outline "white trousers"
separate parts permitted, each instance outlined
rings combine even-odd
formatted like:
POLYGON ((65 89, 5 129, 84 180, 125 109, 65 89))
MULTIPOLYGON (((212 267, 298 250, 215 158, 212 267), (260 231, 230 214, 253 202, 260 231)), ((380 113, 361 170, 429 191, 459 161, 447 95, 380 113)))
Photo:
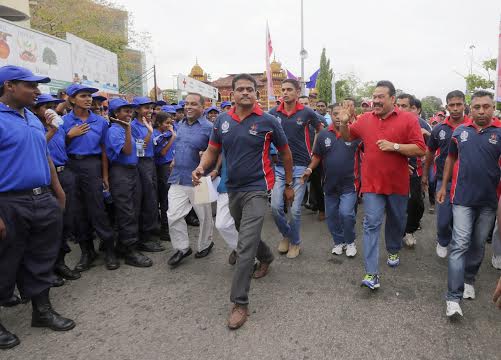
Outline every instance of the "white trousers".
POLYGON ((188 214, 192 207, 197 215, 200 223, 198 242, 198 252, 203 251, 209 246, 212 241, 213 224, 211 204, 197 205, 194 204, 194 188, 191 186, 184 186, 175 184, 170 187, 168 194, 168 199, 169 205, 167 213, 172 246, 176 250, 187 250, 190 246, 187 225, 184 218, 188 214))
POLYGON ((215 222, 215 226, 228 246, 231 250, 235 250, 237 247, 238 237, 238 233, 235 227, 235 223, 233 218, 230 213, 229 206, 229 199, 227 193, 219 193, 217 200, 217 210, 215 222))

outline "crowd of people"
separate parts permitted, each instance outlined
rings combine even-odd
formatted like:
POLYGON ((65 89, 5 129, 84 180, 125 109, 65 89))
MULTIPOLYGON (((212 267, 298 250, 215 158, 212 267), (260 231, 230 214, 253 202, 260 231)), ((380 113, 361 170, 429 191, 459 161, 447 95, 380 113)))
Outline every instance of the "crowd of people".
MULTIPOLYGON (((303 204, 319 213, 319 220, 324 220, 332 237, 332 255, 354 257, 362 246, 365 270, 361 284, 371 290, 379 289, 379 239, 384 216, 387 266, 398 267, 401 247, 413 247, 425 208, 424 192, 430 193, 430 212, 437 212, 436 256, 449 259, 445 316, 454 319, 462 316, 461 299, 475 299, 475 279, 483 259, 487 240, 493 243, 492 265, 501 270, 501 242, 496 219, 500 187, 501 121, 494 117, 495 105, 492 94, 481 90, 472 94, 467 117, 465 95, 456 89, 446 96, 447 117, 434 116, 429 122, 421 118, 421 102, 412 95, 397 92, 390 81, 378 81, 371 101, 361 102, 362 113, 357 115, 354 98, 331 104, 319 99, 314 110, 307 96, 302 96, 299 81, 287 78, 281 85, 282 96, 275 107, 265 113, 257 101, 256 80, 249 74, 237 74, 232 81, 232 101, 205 108, 206 99, 200 94, 190 93, 176 105, 143 97, 110 99, 97 95, 98 89, 79 84, 72 84, 57 97, 39 92, 38 84, 51 82, 49 78, 35 75, 23 67, 3 66, 0 73, 0 306, 13 306, 30 300, 33 308, 32 325, 63 332, 75 328, 75 322, 54 311, 49 298, 50 288, 75 280, 92 267, 98 255, 94 240, 97 236, 107 270, 116 270, 124 263, 136 267, 150 267, 154 262, 144 253, 165 251, 164 241, 171 242, 173 253, 167 264, 175 269, 192 254, 187 224, 199 227, 195 258, 204 258, 212 252, 214 226, 229 247, 228 263, 235 267, 229 300, 233 303, 228 320, 229 329, 239 329, 248 319, 250 280, 266 276, 276 255, 260 236, 268 206, 281 237, 276 245, 278 253, 292 260, 302 254, 301 215, 303 204), (196 187, 209 177, 218 185, 216 205, 195 200, 196 187), (71 239, 80 245, 80 259, 73 270, 64 263, 71 239), (355 230, 357 209, 363 203, 363 238, 356 242, 355 230)), ((19 338, 0 324, 0 350, 19 345, 19 338)), ((501 309, 501 278, 494 293, 494 301, 501 309)))

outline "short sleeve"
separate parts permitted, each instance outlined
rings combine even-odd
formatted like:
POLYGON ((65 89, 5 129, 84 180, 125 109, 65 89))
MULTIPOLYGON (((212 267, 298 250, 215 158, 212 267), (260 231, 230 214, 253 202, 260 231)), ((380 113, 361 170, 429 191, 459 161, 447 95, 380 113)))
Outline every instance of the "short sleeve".
POLYGON ((102 122, 102 127, 101 142, 99 143, 104 144, 105 144, 105 141, 107 133, 109 129, 109 125, 105 119, 103 118, 101 118, 102 122))
POLYGON ((427 143, 428 148, 430 151, 431 152, 435 152, 439 147, 438 139, 438 135, 440 127, 438 126, 436 126, 432 131, 427 143))
POLYGON ((412 144, 417 145, 420 149, 425 150, 426 146, 424 142, 423 136, 421 132, 421 127, 417 118, 417 117, 408 120, 408 129, 407 133, 408 135, 407 140, 407 144, 412 144))
POLYGON ((125 144, 125 131, 120 131, 121 129, 113 127, 107 131, 105 141, 105 146, 106 154, 111 161, 116 160, 120 154, 125 144))
POLYGON ((272 142, 276 147, 278 151, 280 151, 284 149, 288 146, 288 143, 287 138, 283 129, 277 119, 273 118, 271 120, 270 118, 272 128, 273 130, 272 138, 272 142))
POLYGON ((222 144, 222 142, 220 130, 220 123, 221 125, 220 117, 218 117, 215 122, 210 136, 209 145, 211 145, 217 148, 221 148, 222 144))

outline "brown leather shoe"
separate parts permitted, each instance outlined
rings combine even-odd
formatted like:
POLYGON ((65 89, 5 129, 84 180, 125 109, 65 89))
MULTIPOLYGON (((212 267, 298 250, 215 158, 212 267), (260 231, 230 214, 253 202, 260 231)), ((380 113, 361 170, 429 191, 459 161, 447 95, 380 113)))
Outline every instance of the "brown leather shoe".
POLYGON ((248 309, 247 305, 243 305, 235 304, 234 305, 230 313, 230 316, 228 322, 228 326, 231 330, 235 330, 239 328, 246 322, 249 315, 248 309))
POLYGON ((263 277, 267 275, 269 268, 271 263, 267 263, 261 262, 258 267, 256 271, 253 273, 253 277, 254 279, 258 279, 263 277))

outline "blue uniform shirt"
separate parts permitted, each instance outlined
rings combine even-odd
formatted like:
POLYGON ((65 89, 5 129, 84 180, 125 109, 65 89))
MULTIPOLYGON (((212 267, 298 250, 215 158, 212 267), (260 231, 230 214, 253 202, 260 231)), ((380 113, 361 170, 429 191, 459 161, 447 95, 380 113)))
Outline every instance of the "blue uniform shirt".
MULTIPOLYGON (((140 122, 136 119, 134 119, 131 123, 132 132, 132 136, 136 139, 143 139, 147 136, 148 130, 145 125, 140 122)), ((152 135, 148 144, 145 150, 145 157, 150 157, 151 159, 154 155, 153 142, 153 135, 152 135)))
POLYGON ((162 133, 158 130, 154 129, 153 135, 152 137, 154 141, 154 145, 155 163, 156 165, 160 165, 169 163, 173 160, 174 156, 174 145, 173 143, 165 156, 160 155, 163 148, 169 141, 173 134, 169 131, 162 133), (155 144, 156 141, 156 146, 155 144))
POLYGON ((318 135, 313 154, 321 158, 324 172, 324 192, 329 195, 339 195, 357 191, 358 169, 358 161, 356 161, 357 151, 361 143, 359 139, 349 142, 344 141, 336 131, 332 125, 327 129, 322 130, 318 135))
POLYGON ((228 178, 226 184, 228 192, 259 191, 272 190, 275 180, 274 173, 269 153, 272 141, 279 151, 288 146, 287 138, 282 128, 276 118, 263 112, 256 104, 251 115, 242 120, 234 113, 234 108, 227 112, 219 115, 214 124, 210 144, 222 148, 226 158, 228 178))
POLYGON ((226 186, 226 182, 228 177, 227 170, 227 166, 225 157, 223 152, 222 159, 222 163, 220 173, 220 182, 218 186, 217 191, 219 193, 227 193, 228 191, 226 186))
MULTIPOLYGON (((274 108, 269 111, 269 113, 278 119, 287 137, 292 154, 294 166, 308 166, 311 160, 310 155, 312 151, 311 146, 313 141, 310 137, 309 126, 310 125, 315 129, 322 129, 324 120, 322 116, 318 114, 312 109, 297 103, 295 108, 289 115, 285 111, 283 102, 279 106, 274 108)), ((281 160, 278 164, 282 165, 281 160)))
POLYGON ((33 113, 24 108, 24 118, 16 111, 1 103, 0 104, 0 192, 4 192, 20 190, 26 190, 49 185, 51 181, 50 172, 47 156, 48 152, 45 134, 45 130, 41 122, 33 113))
POLYGON ((489 127, 479 130, 473 122, 470 121, 459 126, 454 130, 449 147, 449 154, 457 155, 457 160, 454 168, 451 189, 451 203, 467 207, 490 207, 494 209, 497 207, 497 189, 501 175, 499 163, 501 155, 501 125, 493 121, 489 127))
POLYGON ((133 136, 131 136, 132 150, 131 154, 127 155, 122 152, 122 148, 124 147, 126 139, 126 130, 120 125, 113 122, 106 135, 105 146, 106 154, 111 164, 116 163, 124 165, 134 165, 138 163, 138 158, 136 152, 136 147, 135 140, 133 136))
POLYGON ((199 152, 207 149, 208 144, 213 124, 207 120, 203 115, 190 126, 188 120, 184 119, 179 122, 177 132, 175 153, 174 157, 175 163, 169 178, 169 184, 177 184, 187 186, 193 186, 191 174, 193 170, 197 167, 200 162, 200 157, 199 152))
POLYGON ((64 166, 67 162, 68 158, 66 151, 66 144, 65 140, 66 134, 63 128, 59 127, 56 132, 53 136, 48 143, 48 148, 49 154, 53 162, 56 167, 60 166, 64 166))
POLYGON ((86 123, 90 125, 90 129, 86 134, 73 138, 67 146, 67 153, 73 155, 98 155, 102 153, 101 145, 104 144, 107 131, 109 126, 107 122, 104 118, 89 111, 89 118, 84 122, 75 115, 73 111, 63 117, 64 123, 62 126, 66 134, 75 126, 86 123))

